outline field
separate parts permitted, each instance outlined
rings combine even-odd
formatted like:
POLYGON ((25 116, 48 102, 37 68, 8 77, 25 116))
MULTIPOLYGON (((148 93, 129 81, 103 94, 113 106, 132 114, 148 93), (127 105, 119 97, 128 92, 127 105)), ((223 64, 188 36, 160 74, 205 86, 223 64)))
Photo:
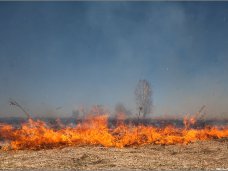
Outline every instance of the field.
MULTIPOLYGON (((124 148, 119 148, 116 146, 103 147, 102 143, 107 139, 102 139, 102 135, 108 133, 115 138, 119 137, 112 132, 106 132, 106 123, 110 128, 118 122, 114 120, 104 120, 104 117, 96 117, 86 121, 91 127, 78 127, 75 132, 70 132, 81 136, 78 140, 81 142, 69 145, 60 139, 57 143, 53 136, 57 137, 62 135, 63 128, 50 128, 39 122, 29 122, 23 130, 19 126, 22 121, 10 119, 8 120, 2 120, 2 122, 15 125, 15 130, 2 125, 0 135, 0 170, 41 170, 129 170, 173 170, 177 169, 186 170, 228 170, 228 145, 227 130, 221 130, 215 134, 206 129, 202 133, 198 132, 197 136, 210 136, 210 138, 204 140, 192 139, 189 144, 177 143, 174 139, 174 144, 156 144, 157 140, 146 145, 143 145, 144 140, 140 143, 125 144, 124 148), (4 147, 7 141, 19 140, 22 145, 12 149, 5 150, 4 147), (51 131, 51 135, 45 138, 45 133, 51 131), (99 144, 93 136, 99 136, 99 144), (219 134, 220 138, 224 133, 223 138, 217 139, 216 134, 219 134), (52 132, 52 129, 58 131, 60 132, 52 132), (45 144, 48 139, 49 144, 45 144), (97 145, 92 145, 95 141, 97 145), (34 136, 37 139, 33 140, 34 136)), ((159 125, 161 136, 166 136, 171 138, 177 136, 188 136, 184 133, 182 120, 159 120, 146 120, 140 122, 146 125, 159 125), (178 132, 165 132, 170 130, 163 128, 171 123, 180 128, 178 132)), ((227 120, 208 120, 203 122, 197 122, 194 126, 200 129, 204 129, 204 125, 208 125, 212 126, 219 125, 227 126, 227 120)), ((126 132, 125 135, 131 140, 135 138, 131 132, 126 132)), ((56 125, 55 120, 46 120, 45 123, 52 125, 56 125)), ((61 120, 65 125, 70 125, 70 120, 61 120)), ((145 140, 146 133, 136 135, 145 140)), ((125 124, 132 123, 135 125, 138 121, 127 121, 126 119, 125 124)), ((122 135, 122 126, 118 134, 122 135)), ((137 129, 143 131, 139 126, 137 129)))
POLYGON ((82 169, 86 170, 149 170, 153 169, 158 170, 172 170, 176 169, 187 170, 228 170, 228 138, 206 141, 201 141, 185 145, 149 145, 137 147, 115 148, 109 148, 98 146, 79 146, 60 148, 41 150, 33 151, 35 150, 0 151, 0 169, 4 170, 9 169, 17 170, 26 169, 62 170, 82 169))

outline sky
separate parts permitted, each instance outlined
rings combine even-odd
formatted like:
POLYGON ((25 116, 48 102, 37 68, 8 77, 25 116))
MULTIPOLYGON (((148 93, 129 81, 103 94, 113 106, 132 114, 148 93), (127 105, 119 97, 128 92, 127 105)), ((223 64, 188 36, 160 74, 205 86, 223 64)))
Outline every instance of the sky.
POLYGON ((24 116, 20 110, 9 104, 9 99, 13 98, 28 110, 33 116, 70 116, 72 111, 81 106, 89 106, 99 104, 103 105, 112 112, 116 104, 121 103, 134 113, 136 109, 134 91, 139 79, 146 79, 151 83, 153 94, 153 115, 193 113, 199 110, 202 105, 206 105, 207 112, 216 116, 223 115, 228 116, 228 8, 228 2, 0 2, 0 116, 24 116))

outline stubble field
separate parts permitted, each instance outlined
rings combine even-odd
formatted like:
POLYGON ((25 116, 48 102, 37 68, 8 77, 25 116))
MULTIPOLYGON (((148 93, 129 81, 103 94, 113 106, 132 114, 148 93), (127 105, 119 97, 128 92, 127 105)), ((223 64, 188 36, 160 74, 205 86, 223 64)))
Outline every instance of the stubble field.
POLYGON ((8 169, 13 170, 37 170, 35 169, 44 170, 117 170, 173 170, 177 169, 186 170, 228 170, 228 138, 206 141, 200 141, 186 145, 149 145, 137 147, 113 148, 109 148, 98 146, 78 146, 41 150, 30 150, 6 151, 0 150, 0 169, 4 170, 8 169))

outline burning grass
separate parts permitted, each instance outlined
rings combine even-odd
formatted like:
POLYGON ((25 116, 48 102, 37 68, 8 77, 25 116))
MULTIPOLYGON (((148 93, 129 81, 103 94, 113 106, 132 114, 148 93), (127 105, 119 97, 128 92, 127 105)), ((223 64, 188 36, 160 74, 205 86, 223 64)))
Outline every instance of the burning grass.
POLYGON ((169 170, 176 169, 187 170, 192 169, 221 170, 228 169, 228 128, 226 124, 218 126, 215 125, 197 126, 197 119, 190 117, 185 117, 182 126, 178 126, 163 124, 159 126, 132 122, 125 122, 123 117, 110 125, 107 115, 98 115, 94 116, 90 116, 83 120, 74 124, 64 124, 57 120, 55 124, 29 118, 25 123, 19 125, 9 124, 0 124, 0 144, 1 148, 0 153, 0 170, 13 169, 33 169, 68 170, 76 169, 95 170, 99 169, 104 170, 149 170, 154 169, 158 170, 162 169, 169 170))
POLYGON ((20 150, 31 149, 35 150, 40 149, 47 149, 59 147, 87 145, 100 145, 106 147, 116 147, 120 148, 132 146, 139 146, 151 144, 165 145, 182 144, 188 144, 196 141, 203 140, 219 139, 228 137, 228 126, 206 126, 200 129, 196 128, 194 130, 191 126, 195 124, 196 120, 193 118, 184 118, 184 127, 180 128, 170 125, 164 127, 148 126, 141 124, 137 125, 129 124, 125 124, 122 119, 118 121, 115 127, 111 128, 108 127, 108 119, 107 115, 99 115, 97 116, 90 116, 82 122, 74 126, 66 126, 58 122, 58 128, 54 128, 42 121, 38 120, 37 121, 30 119, 25 123, 18 127, 8 124, 2 124, 0 127, 0 139, 2 139, 5 144, 1 146, 3 150, 20 150))

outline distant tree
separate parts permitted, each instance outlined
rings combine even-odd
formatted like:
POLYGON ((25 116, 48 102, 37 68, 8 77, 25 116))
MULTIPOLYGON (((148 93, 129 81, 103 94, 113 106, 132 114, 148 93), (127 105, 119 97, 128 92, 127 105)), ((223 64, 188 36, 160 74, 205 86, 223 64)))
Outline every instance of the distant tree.
POLYGON ((89 113, 89 114, 96 115, 102 115, 107 114, 107 110, 105 109, 103 105, 99 104, 95 105, 91 108, 91 109, 89 113))
POLYGON ((80 115, 80 111, 78 110, 73 110, 72 113, 72 117, 78 119, 79 115, 80 115))
POLYGON ((119 113, 123 113, 125 116, 129 116, 132 115, 131 111, 127 109, 126 108, 122 103, 117 103, 115 107, 115 112, 117 116, 119 113))
POLYGON ((139 81, 136 87, 135 91, 136 103, 138 112, 138 116, 140 117, 144 117, 152 112, 152 89, 150 84, 147 80, 143 79, 145 80, 139 80, 139 81))
POLYGON ((85 116, 89 113, 88 112, 87 108, 83 106, 79 106, 78 108, 73 110, 72 112, 72 116, 73 118, 82 119, 85 117, 87 117, 85 116))

